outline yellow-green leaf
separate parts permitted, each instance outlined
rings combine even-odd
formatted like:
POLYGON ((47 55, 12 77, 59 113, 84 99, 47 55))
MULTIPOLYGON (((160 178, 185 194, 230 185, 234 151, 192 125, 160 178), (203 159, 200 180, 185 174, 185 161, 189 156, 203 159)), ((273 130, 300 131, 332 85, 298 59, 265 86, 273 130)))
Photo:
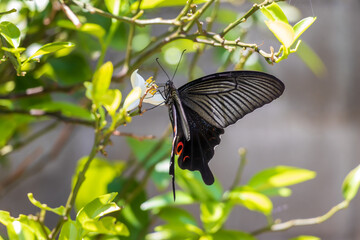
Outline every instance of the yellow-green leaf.
POLYGON ((346 177, 343 183, 342 190, 343 196, 346 200, 351 201, 356 195, 359 189, 360 185, 360 165, 359 165, 349 173, 346 177))
POLYGON ((76 45, 70 42, 55 42, 53 43, 49 43, 44 45, 39 49, 24 62, 24 63, 27 62, 32 59, 41 55, 44 55, 56 52, 57 51, 66 48, 71 48, 75 46, 76 45))
POLYGON ((259 192, 255 191, 250 188, 246 187, 237 187, 229 192, 226 196, 229 200, 236 204, 239 204, 249 209, 249 210, 256 211, 263 213, 265 215, 270 215, 272 211, 273 207, 273 205, 270 199, 265 195, 259 192))
POLYGON ((293 43, 295 39, 295 34, 293 29, 291 25, 288 24, 278 20, 271 21, 269 20, 270 21, 265 21, 266 24, 269 29, 282 44, 286 48, 290 48, 293 43))

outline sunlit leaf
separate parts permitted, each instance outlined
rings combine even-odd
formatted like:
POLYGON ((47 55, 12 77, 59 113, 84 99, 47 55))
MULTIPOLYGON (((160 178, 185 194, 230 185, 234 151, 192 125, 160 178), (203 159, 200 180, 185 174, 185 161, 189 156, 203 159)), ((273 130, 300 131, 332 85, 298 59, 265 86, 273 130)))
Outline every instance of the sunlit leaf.
POLYGON ((17 48, 19 47, 20 43, 20 31, 15 24, 12 23, 7 21, 2 21, 4 22, 0 22, 0 33, 12 47, 17 48))
POLYGON ((256 211, 263 213, 265 215, 270 215, 272 211, 273 207, 273 205, 270 199, 265 195, 259 192, 255 191, 250 188, 246 187, 237 187, 226 194, 226 198, 236 204, 239 204, 249 209, 249 210, 256 211))
POLYGON ((306 65, 317 77, 321 77, 325 75, 326 71, 326 67, 324 63, 318 55, 309 47, 306 43, 302 41, 296 52, 297 54, 300 58, 306 65))
POLYGON ((104 106, 108 112, 109 112, 110 116, 114 116, 114 115, 116 111, 119 107, 121 102, 122 97, 121 93, 119 89, 110 89, 101 97, 101 101, 104 106))
POLYGON ((200 236, 204 234, 202 230, 198 227, 190 224, 184 224, 180 225, 176 224, 165 224, 167 225, 162 225, 155 227, 155 233, 148 234, 145 239, 148 240, 166 240, 185 239, 199 239, 200 236))
POLYGON ((6 226, 13 222, 14 220, 14 218, 10 216, 10 213, 6 211, 0 210, 0 223, 1 223, 6 226))
POLYGON ((113 14, 118 15, 120 11, 120 8, 122 0, 106 0, 104 1, 106 6, 106 7, 109 11, 109 12, 113 14))
POLYGON ((359 165, 349 173, 346 177, 343 183, 342 190, 343 196, 345 200, 351 201, 356 195, 359 189, 360 185, 360 165, 359 165))
POLYGON ((93 200, 87 204, 81 209, 78 212, 76 220, 82 224, 84 224, 89 220, 96 220, 110 213, 120 211, 121 209, 116 203, 112 202, 115 197, 116 197, 117 193, 110 193, 98 197, 93 200))
POLYGON ((180 224, 178 225, 184 224, 188 224, 197 225, 197 222, 195 218, 187 211, 183 209, 174 207, 164 207, 160 209, 160 210, 156 215, 167 222, 167 223, 174 224, 180 224))
POLYGON ((314 236, 302 235, 294 238, 288 239, 291 240, 322 240, 319 238, 314 236))
MULTIPOLYGON (((77 197, 75 201, 75 205, 78 210, 84 206, 93 199, 101 195, 108 193, 108 186, 115 178, 119 176, 123 170, 125 165, 124 162, 117 161, 113 162, 110 162, 104 159, 98 158, 94 158, 85 175, 86 178, 79 191, 77 197)), ((77 172, 80 172, 84 165, 87 160, 87 157, 83 157, 78 161, 77 172)))
POLYGON ((210 239, 215 240, 256 240, 256 238, 250 234, 245 232, 238 231, 232 230, 219 230, 219 231, 211 235, 212 238, 210 239))
POLYGON ((273 21, 277 20, 284 23, 288 24, 288 20, 286 16, 281 8, 277 3, 273 2, 271 4, 261 8, 261 12, 270 20, 273 21))
POLYGON ((272 188, 276 188, 288 186, 300 183, 312 179, 316 176, 315 172, 310 170, 293 167, 287 166, 276 166, 278 167, 269 168, 262 171, 254 175, 249 181, 248 185, 258 191, 261 191, 272 188))
POLYGON ((57 24, 60 28, 61 27, 74 30, 77 31, 89 34, 95 37, 101 42, 103 41, 103 38, 106 33, 106 32, 103 27, 97 24, 93 23, 85 23, 79 28, 76 27, 71 21, 67 20, 61 20, 57 22, 57 24))
POLYGON ((279 187, 281 188, 271 188, 260 191, 261 193, 266 195, 270 197, 277 196, 283 197, 287 197, 291 196, 292 192, 292 190, 288 188, 284 187, 279 187))
POLYGON ((302 34, 303 33, 315 22, 316 18, 317 17, 308 17, 303 19, 294 25, 293 29, 295 34, 295 38, 294 41, 296 41, 302 34))
POLYGON ((107 216, 102 218, 98 220, 91 220, 85 221, 82 225, 85 230, 99 234, 120 235, 124 236, 128 236, 129 235, 129 231, 126 226, 122 223, 121 222, 117 222, 116 218, 107 216))
POLYGON ((59 240, 81 240, 82 238, 82 229, 81 225, 77 222, 76 221, 68 220, 63 225, 60 233, 59 240))
POLYGON ((290 48, 293 43, 295 40, 295 34, 293 29, 292 26, 287 23, 277 20, 272 21, 268 20, 270 21, 265 21, 266 24, 269 29, 275 36, 286 48, 290 48))
POLYGON ((33 58, 43 55, 49 54, 67 48, 71 48, 75 46, 76 45, 70 42, 52 42, 54 43, 49 43, 44 45, 39 49, 24 62, 24 63, 32 59, 33 58))
POLYGON ((164 207, 178 205, 182 205, 194 203, 194 199, 188 194, 182 191, 178 190, 176 192, 176 200, 175 202, 173 196, 172 192, 168 192, 168 193, 162 195, 158 195, 148 200, 141 205, 141 209, 143 210, 147 210, 164 207))
POLYGON ((37 239, 32 229, 27 225, 17 220, 16 220, 7 226, 7 227, 9 239, 14 240, 35 240, 37 239))
POLYGON ((43 204, 38 201, 34 198, 32 193, 28 193, 28 198, 31 203, 37 207, 44 210, 53 212, 54 213, 61 216, 65 215, 65 210, 64 206, 61 206, 57 208, 53 208, 49 207, 45 204, 43 204))
POLYGON ((226 221, 229 214, 232 208, 231 204, 223 202, 205 202, 200 205, 200 209, 201 213, 200 217, 206 231, 206 232, 213 233, 217 232, 223 225, 226 221))
POLYGON ((0 133, 1 131, 0 138, 0 147, 4 146, 9 140, 13 135, 18 128, 20 128, 25 125, 34 120, 34 118, 30 116, 23 115, 17 114, 14 114, 10 115, 6 115, 0 116, 0 133))

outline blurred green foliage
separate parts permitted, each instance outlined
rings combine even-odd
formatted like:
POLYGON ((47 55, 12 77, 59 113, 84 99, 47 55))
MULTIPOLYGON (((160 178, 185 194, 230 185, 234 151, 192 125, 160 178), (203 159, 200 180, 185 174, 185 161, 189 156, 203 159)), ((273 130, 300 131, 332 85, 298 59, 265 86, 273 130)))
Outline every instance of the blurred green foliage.
MULTIPOLYGON (((94 133, 93 145, 90 153, 79 160, 73 179, 72 190, 67 202, 61 206, 53 208, 36 200, 32 193, 28 194, 29 201, 40 210, 36 215, 20 215, 16 218, 6 211, 0 211, 0 223, 7 228, 7 237, 0 235, 0 239, 209 239, 256 239, 257 235, 267 231, 280 231, 290 227, 285 223, 279 224, 272 219, 273 197, 287 197, 291 195, 290 186, 315 178, 314 171, 287 166, 278 166, 261 170, 246 183, 239 182, 246 159, 245 151, 241 151, 238 171, 231 189, 224 189, 218 180, 211 186, 204 185, 198 172, 182 171, 176 165, 176 202, 169 190, 168 166, 171 146, 167 133, 160 139, 144 140, 131 134, 127 141, 132 153, 128 160, 115 160, 111 162, 96 155, 101 152, 106 157, 106 146, 111 144, 111 135, 122 133, 115 130, 142 112, 138 109, 131 108, 132 104, 140 101, 144 94, 142 86, 134 86, 130 93, 124 95, 124 89, 130 84, 129 77, 138 67, 151 72, 156 76, 158 68, 152 59, 158 56, 166 65, 172 67, 177 64, 182 50, 187 49, 184 62, 179 70, 189 72, 189 80, 204 73, 197 65, 204 52, 212 49, 213 59, 220 71, 230 68, 264 70, 267 63, 278 63, 295 51, 316 75, 321 75, 325 70, 320 60, 312 49, 298 39, 316 21, 315 17, 300 19, 293 7, 278 1, 266 1, 255 4, 248 10, 242 4, 240 13, 229 4, 224 6, 217 0, 172 1, 160 0, 107 0, 103 1, 89 0, 36 0, 32 1, 12 0, 1 0, 0 5, 0 158, 1 163, 11 157, 11 153, 47 133, 60 122, 87 125, 94 133), (230 213, 238 206, 264 215, 264 223, 257 223, 258 230, 252 231, 227 229, 225 225, 230 213), (257 26, 263 26, 262 30, 273 33, 279 42, 279 50, 267 52, 256 44, 243 42, 250 30, 257 26), (44 219, 48 211, 59 216, 58 224, 51 230, 44 219), (149 181, 156 186, 159 194, 150 197, 147 191, 149 181), (196 216, 184 208, 185 204, 199 207, 200 216, 196 216), (170 19, 156 17, 164 9, 175 15, 170 19), (299 22, 292 27, 288 19, 299 22), (43 127, 45 122, 56 123, 43 127), (43 128, 36 132, 35 125, 43 128), (70 214, 74 209, 76 216, 70 214)), ((319 222, 326 220, 335 212, 346 207, 357 193, 360 183, 360 172, 358 166, 345 179, 343 186, 344 201, 319 218, 319 222)), ((319 239, 312 236, 300 236, 292 239, 319 239)), ((0 192, 9 187, 1 182, 0 192)))

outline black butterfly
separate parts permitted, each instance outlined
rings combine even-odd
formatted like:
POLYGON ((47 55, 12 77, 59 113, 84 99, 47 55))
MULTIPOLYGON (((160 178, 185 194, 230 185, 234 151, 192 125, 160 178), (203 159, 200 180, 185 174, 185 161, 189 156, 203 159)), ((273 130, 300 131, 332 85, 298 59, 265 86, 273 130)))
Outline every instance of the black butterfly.
POLYGON ((214 147, 220 143, 220 135, 224 133, 224 128, 234 123, 247 114, 279 97, 284 92, 284 84, 277 78, 269 74, 253 71, 231 71, 218 73, 202 77, 186 84, 177 90, 170 79, 166 84, 164 93, 166 99, 165 104, 168 106, 170 119, 173 127, 174 133, 169 174, 172 176, 173 193, 175 200, 174 181, 174 156, 178 155, 178 164, 181 169, 196 170, 200 171, 203 180, 208 186, 214 183, 214 177, 208 165, 214 154, 214 147))

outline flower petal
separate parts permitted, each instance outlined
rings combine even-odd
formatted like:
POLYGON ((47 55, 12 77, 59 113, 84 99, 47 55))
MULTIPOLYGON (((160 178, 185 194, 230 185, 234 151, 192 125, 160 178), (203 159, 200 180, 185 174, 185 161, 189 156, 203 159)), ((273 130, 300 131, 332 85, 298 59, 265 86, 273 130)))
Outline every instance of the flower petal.
POLYGON ((133 88, 138 87, 140 87, 141 91, 141 95, 143 95, 145 93, 146 89, 146 85, 145 81, 143 77, 137 73, 138 71, 138 69, 137 69, 132 73, 131 78, 131 83, 133 88))
POLYGON ((125 100, 124 103, 123 107, 126 111, 130 111, 137 107, 139 105, 141 94, 141 88, 139 87, 135 87, 128 95, 125 100))
POLYGON ((164 103, 165 100, 160 93, 157 92, 157 93, 152 96, 148 93, 144 100, 142 101, 148 103, 155 105, 161 105, 159 104, 164 105, 160 103, 164 103))

